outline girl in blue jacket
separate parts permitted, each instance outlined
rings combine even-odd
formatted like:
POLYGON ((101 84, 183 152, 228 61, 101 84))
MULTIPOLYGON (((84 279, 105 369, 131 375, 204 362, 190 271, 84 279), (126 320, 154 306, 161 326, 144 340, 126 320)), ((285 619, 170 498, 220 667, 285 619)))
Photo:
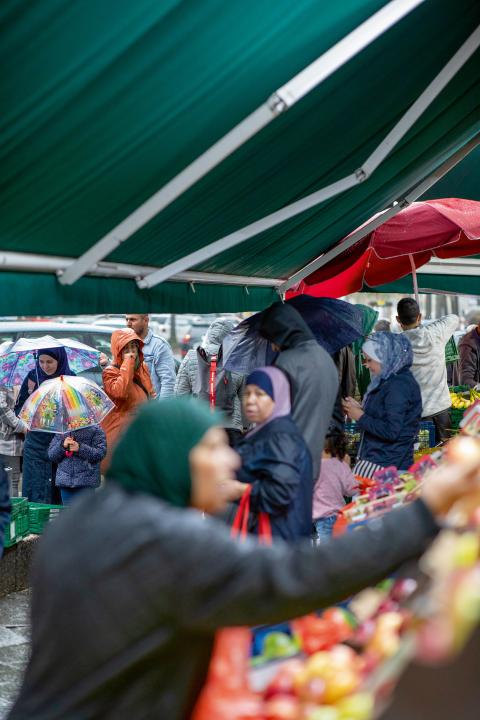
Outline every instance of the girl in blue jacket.
POLYGON ((77 495, 88 490, 92 491, 100 485, 100 463, 106 455, 107 449, 106 437, 102 428, 97 425, 80 429, 65 435, 56 434, 49 447, 48 452, 49 459, 58 465, 56 477, 56 484, 60 489, 63 504, 68 506, 77 495))
POLYGON ((410 370, 413 359, 413 351, 409 340, 405 335, 386 332, 377 332, 368 338, 362 347, 365 365, 370 371, 372 379, 363 400, 363 406, 351 397, 346 398, 343 403, 343 408, 348 417, 356 421, 362 433, 358 456, 358 460, 366 460, 384 467, 394 466, 401 470, 407 470, 413 463, 414 443, 418 434, 422 408, 422 400, 419 386, 410 370))

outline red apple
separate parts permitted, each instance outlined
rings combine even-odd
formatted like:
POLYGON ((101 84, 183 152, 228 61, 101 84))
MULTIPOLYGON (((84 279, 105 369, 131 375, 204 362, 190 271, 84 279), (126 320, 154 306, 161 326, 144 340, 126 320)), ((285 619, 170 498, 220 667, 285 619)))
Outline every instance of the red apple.
POLYGON ((304 683, 300 690, 300 696, 301 700, 314 704, 320 705, 323 701, 325 693, 326 684, 324 679, 320 677, 313 677, 304 683))

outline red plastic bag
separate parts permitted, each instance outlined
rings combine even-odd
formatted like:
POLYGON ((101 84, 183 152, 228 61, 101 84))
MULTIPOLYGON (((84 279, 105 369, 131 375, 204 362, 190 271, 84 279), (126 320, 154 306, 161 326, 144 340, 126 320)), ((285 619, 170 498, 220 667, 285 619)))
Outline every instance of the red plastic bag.
MULTIPOLYGON (((249 689, 248 668, 251 645, 251 630, 245 627, 225 628, 216 633, 215 642, 206 683, 200 695, 190 720, 263 720, 262 699, 249 689)), ((250 509, 250 497, 251 487, 247 486, 232 526, 232 535, 246 538, 250 509)), ((264 513, 259 513, 259 541, 271 544, 271 529, 269 517, 264 513)))

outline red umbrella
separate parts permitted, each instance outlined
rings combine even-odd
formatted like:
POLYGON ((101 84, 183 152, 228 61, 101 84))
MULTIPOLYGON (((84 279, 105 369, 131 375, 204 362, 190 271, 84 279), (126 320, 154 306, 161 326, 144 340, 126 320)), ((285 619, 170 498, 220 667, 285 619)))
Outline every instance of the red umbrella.
POLYGON ((410 274, 434 257, 445 259, 480 254, 480 202, 453 198, 413 203, 309 276, 287 295, 307 294, 319 297, 338 297, 362 290, 364 286, 373 287, 388 283, 410 274))

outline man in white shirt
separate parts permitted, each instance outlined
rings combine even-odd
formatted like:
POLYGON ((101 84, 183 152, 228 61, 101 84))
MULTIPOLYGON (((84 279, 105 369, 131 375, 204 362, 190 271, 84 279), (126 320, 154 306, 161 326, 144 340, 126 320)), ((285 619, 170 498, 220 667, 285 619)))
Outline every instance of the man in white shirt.
POLYGON ((397 320, 411 342, 414 356, 413 363, 411 370, 420 387, 422 398, 422 420, 432 420, 435 426, 437 441, 448 439, 451 425, 448 411, 451 405, 447 379, 445 356, 445 346, 459 324, 458 316, 451 314, 422 326, 422 316, 417 302, 412 298, 402 298, 397 305, 397 320))

